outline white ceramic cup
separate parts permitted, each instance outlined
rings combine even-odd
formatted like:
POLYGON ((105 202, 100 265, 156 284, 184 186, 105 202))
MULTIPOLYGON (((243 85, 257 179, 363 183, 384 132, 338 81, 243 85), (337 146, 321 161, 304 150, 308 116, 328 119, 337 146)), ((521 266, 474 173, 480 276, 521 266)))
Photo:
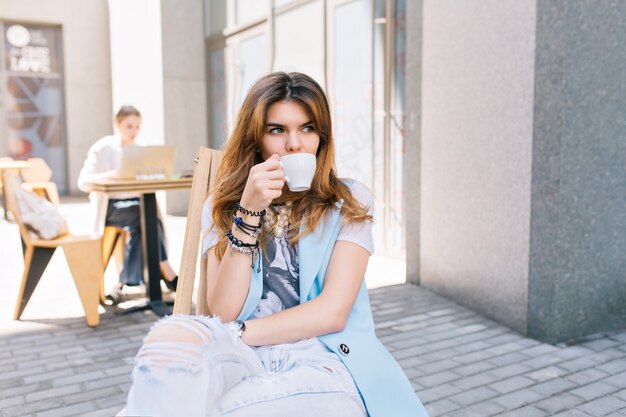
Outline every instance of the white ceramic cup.
POLYGON ((290 191, 297 192, 305 191, 309 189, 315 173, 316 165, 316 157, 314 154, 306 153, 296 153, 283 156, 279 159, 286 178, 286 182, 290 191))

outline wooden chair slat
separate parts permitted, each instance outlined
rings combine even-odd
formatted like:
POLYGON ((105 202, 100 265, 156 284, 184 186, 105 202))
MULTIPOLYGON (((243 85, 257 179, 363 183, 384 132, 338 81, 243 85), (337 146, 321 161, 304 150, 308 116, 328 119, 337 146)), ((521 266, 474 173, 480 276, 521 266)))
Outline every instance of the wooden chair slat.
MULTIPOLYGON (((215 150, 204 147, 200 147, 197 158, 197 162, 194 171, 189 203, 179 278, 173 314, 190 314, 193 300, 193 294, 200 243, 202 233, 201 228, 201 219, 202 209, 207 197, 213 189, 222 154, 220 151, 215 150)), ((200 275, 196 305, 196 314, 208 314, 206 298, 206 264, 201 256, 200 275)))

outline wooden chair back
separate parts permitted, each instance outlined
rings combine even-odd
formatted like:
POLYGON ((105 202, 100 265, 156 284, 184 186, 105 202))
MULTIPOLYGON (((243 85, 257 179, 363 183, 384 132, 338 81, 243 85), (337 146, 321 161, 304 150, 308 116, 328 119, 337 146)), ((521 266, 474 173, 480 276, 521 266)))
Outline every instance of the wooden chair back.
POLYGON ((39 240, 27 227, 23 222, 21 216, 15 192, 15 190, 21 186, 17 174, 12 172, 7 172, 4 176, 4 188, 6 199, 7 210, 12 212, 15 223, 19 226, 20 234, 24 247, 25 247, 39 240))
MULTIPOLYGON (((202 236, 201 223, 202 208, 208 196, 213 189, 217 173, 222 156, 222 152, 204 147, 200 147, 196 160, 188 208, 187 218, 179 278, 173 314, 191 314, 192 301, 200 241, 202 236)), ((199 315, 209 315, 206 293, 206 263, 201 256, 200 267, 200 277, 198 288, 195 313, 199 315)))
POLYGON ((5 173, 5 191, 7 199, 7 205, 13 213, 15 221, 19 226, 24 254, 24 270, 14 313, 14 319, 18 320, 22 314, 49 262, 58 247, 62 247, 66 259, 79 296, 84 309, 86 322, 90 326, 97 326, 100 322, 98 306, 103 298, 102 242, 99 236, 91 235, 81 236, 68 233, 62 236, 49 240, 40 239, 29 231, 23 222, 15 192, 20 186, 17 175, 13 173, 5 173))
POLYGON ((29 158, 27 161, 29 165, 29 168, 24 168, 20 170, 21 175, 25 182, 40 183, 50 182, 53 172, 43 158, 29 158))

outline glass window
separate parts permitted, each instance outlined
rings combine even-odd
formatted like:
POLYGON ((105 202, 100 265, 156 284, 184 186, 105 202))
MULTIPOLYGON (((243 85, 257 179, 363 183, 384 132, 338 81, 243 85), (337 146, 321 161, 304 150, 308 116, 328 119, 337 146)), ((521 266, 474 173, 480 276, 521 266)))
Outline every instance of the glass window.
POLYGON ((405 249, 405 218, 404 195, 405 186, 404 175, 404 159, 405 149, 404 124, 406 48, 406 0, 395 0, 395 13, 393 61, 393 72, 392 99, 390 117, 391 181, 390 187, 391 191, 390 199, 391 223, 389 228, 393 233, 389 243, 401 251, 405 249))
POLYGON ((236 24, 238 25, 245 24, 260 18, 268 16, 270 10, 269 5, 269 0, 236 0, 236 24))
POLYGON ((322 1, 315 1, 281 14, 275 18, 275 47, 274 70, 303 72, 315 79, 320 85, 325 86, 325 79, 324 10, 322 1))
POLYGON ((372 86, 373 82, 372 65, 372 0, 357 0, 337 7, 334 12, 334 39, 333 100, 336 144, 336 160, 339 177, 347 176, 362 182, 372 189, 373 176, 372 167, 373 158, 372 135, 372 86))
POLYGON ((263 33, 241 41, 238 48, 238 61, 236 71, 236 76, 238 76, 238 100, 233 104, 237 110, 240 107, 249 89, 255 81, 268 72, 268 61, 267 36, 263 33))
POLYGON ((293 3, 298 0, 274 0, 274 7, 277 8, 284 6, 288 4, 293 3))

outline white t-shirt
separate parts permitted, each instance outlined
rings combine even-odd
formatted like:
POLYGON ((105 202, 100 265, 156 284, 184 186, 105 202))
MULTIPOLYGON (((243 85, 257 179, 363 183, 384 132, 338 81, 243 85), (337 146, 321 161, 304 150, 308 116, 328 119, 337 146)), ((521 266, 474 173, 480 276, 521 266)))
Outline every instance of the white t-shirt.
MULTIPOLYGON (((287 237, 275 238, 268 242, 263 253, 263 293, 254 315, 254 319, 268 316, 299 304, 299 260, 297 244, 294 248, 289 243, 287 237)), ((352 242, 363 247, 372 255, 374 251, 372 228, 372 222, 363 222, 359 223, 344 224, 341 228, 337 239, 352 242)), ((212 203, 209 198, 203 208, 201 225, 203 230, 202 253, 205 257, 207 251, 219 241, 219 232, 215 228, 208 230, 212 225, 212 203)), ((355 180, 351 187, 352 194, 363 206, 368 207, 369 214, 373 216, 373 198, 369 189, 355 180)))

